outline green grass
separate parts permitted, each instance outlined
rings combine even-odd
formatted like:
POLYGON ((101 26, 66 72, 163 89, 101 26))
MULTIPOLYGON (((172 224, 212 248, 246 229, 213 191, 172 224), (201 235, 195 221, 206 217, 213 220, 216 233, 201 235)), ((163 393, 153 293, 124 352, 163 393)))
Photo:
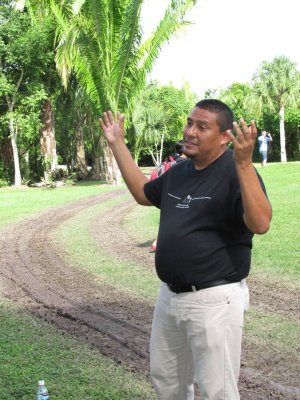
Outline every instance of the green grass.
MULTIPOLYGON (((148 381, 115 365, 100 354, 80 341, 58 331, 50 325, 35 319, 15 309, 7 301, 0 304, 0 400, 19 398, 25 400, 34 398, 38 378, 45 379, 52 400, 70 397, 76 400, 100 399, 119 400, 150 399, 154 397, 148 381)), ((300 258, 299 249, 300 181, 300 163, 288 163, 286 164, 268 164, 266 168, 257 167, 265 182, 270 200, 273 207, 273 219, 270 231, 266 235, 255 236, 252 263, 252 274, 270 281, 275 280, 284 281, 286 286, 299 286, 299 272, 300 258)), ((59 227, 53 235, 53 240, 58 240, 67 253, 67 257, 80 268, 88 270, 99 280, 108 281, 137 299, 154 301, 159 283, 153 271, 146 271, 142 266, 127 262, 121 263, 108 254, 90 237, 89 228, 94 218, 102 213, 111 212, 126 197, 122 196, 85 209, 59 227)), ((100 193, 114 188, 97 184, 82 185, 70 188, 46 190, 12 190, 6 189, 0 191, 0 224, 4 226, 46 208, 72 201, 82 197, 100 193)), ((260 308, 251 308, 246 318, 245 339, 250 345, 282 351, 282 357, 285 353, 295 355, 299 344, 299 323, 274 313, 270 314, 260 308)), ((153 207, 137 207, 126 217, 124 228, 144 242, 153 240, 157 234, 159 218, 159 211, 153 207)))
MULTIPOLYGON (((58 242, 63 249, 69 256, 70 260, 81 268, 93 273, 97 277, 101 277, 102 281, 106 281, 118 288, 118 290, 126 292, 133 296, 139 297, 153 301, 157 294, 160 282, 152 270, 147 270, 143 267, 133 262, 124 262, 116 261, 112 256, 108 254, 95 243, 89 232, 90 227, 96 216, 109 212, 120 203, 124 201, 125 195, 117 198, 86 209, 79 213, 73 218, 57 228, 52 234, 52 240, 58 242)), ((115 240, 119 240, 116 236, 115 240)))
POLYGON ((249 344, 255 346, 263 345, 272 348, 272 347, 283 352, 292 351, 299 355, 300 348, 299 337, 300 326, 299 322, 294 320, 292 321, 282 316, 274 314, 267 314, 259 309, 253 307, 246 314, 245 335, 249 344))
POLYGON ((264 180, 273 209, 273 217, 270 230, 267 234, 261 236, 255 235, 254 240, 252 267, 252 273, 266 278, 270 277, 290 282, 299 283, 300 279, 300 231, 299 227, 300 207, 300 162, 296 163, 274 164, 269 164, 264 168, 258 168, 258 170, 264 180))
POLYGON ((137 400, 154 399, 152 389, 146 379, 123 369, 117 366, 108 359, 104 357, 97 351, 63 334, 50 325, 40 320, 29 317, 22 312, 15 310, 6 302, 0 302, 0 319, 1 323, 0 338, 0 400, 6 400, 17 399, 30 400, 35 398, 38 380, 44 379, 49 392, 51 400, 71 399, 76 400, 137 400))
MULTIPOLYGON (((135 400, 154 399, 153 391, 147 379, 118 366, 95 350, 91 350, 88 346, 66 334, 57 330, 49 324, 29 316, 20 310, 15 310, 8 301, 2 299, 0 290, 0 400, 18 399, 29 400, 35 397, 38 379, 45 379, 51 400, 60 400, 64 398, 71 398, 75 400, 135 400)), ((10 223, 18 221, 44 209, 119 188, 91 182, 61 189, 1 189, 0 194, 0 224, 3 229, 10 223)), ((80 220, 76 226, 67 223, 65 232, 68 236, 68 228, 71 229, 72 239, 79 249, 85 247, 87 258, 90 266, 94 265, 97 271, 100 262, 104 262, 107 276, 111 275, 115 270, 113 261, 104 255, 98 260, 94 243, 90 243, 88 233, 85 238, 80 220)), ((92 220, 96 212, 106 212, 116 206, 125 197, 121 197, 106 203, 102 203, 83 212, 83 217, 92 220)), ((121 273, 126 280, 126 269, 121 273)), ((156 278, 153 273, 148 283, 156 278)), ((145 290, 141 287, 140 294, 145 290)))
POLYGON ((149 241, 153 241, 157 237, 159 222, 159 210, 155 207, 151 207, 137 206, 132 213, 128 214, 125 220, 125 226, 132 236, 137 238, 138 240, 146 242, 149 241))
POLYGON ((72 186, 55 189, 27 188, 22 189, 0 188, 0 228, 4 227, 8 224, 29 216, 34 213, 50 207, 54 207, 63 204, 74 201, 81 198, 95 195, 105 191, 116 190, 119 187, 107 185, 97 182, 79 182, 74 186, 72 186))

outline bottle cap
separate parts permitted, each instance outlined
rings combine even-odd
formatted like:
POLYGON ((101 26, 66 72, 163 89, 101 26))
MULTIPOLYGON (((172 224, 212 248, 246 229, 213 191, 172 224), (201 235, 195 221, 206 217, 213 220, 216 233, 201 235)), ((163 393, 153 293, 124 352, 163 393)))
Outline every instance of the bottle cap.
POLYGON ((44 380, 39 380, 38 383, 39 386, 44 386, 45 383, 44 380))

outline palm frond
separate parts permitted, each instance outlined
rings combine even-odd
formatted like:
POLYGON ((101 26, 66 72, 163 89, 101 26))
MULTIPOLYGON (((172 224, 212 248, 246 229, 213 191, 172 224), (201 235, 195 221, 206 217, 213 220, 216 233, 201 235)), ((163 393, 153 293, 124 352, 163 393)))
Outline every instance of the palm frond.
POLYGON ((138 95, 141 88, 143 88, 145 83, 147 74, 152 70, 153 66, 159 55, 162 47, 174 34, 178 32, 184 27, 191 23, 183 19, 186 12, 197 2, 194 0, 173 0, 167 9, 163 18, 162 18, 153 34, 148 38, 140 48, 137 57, 139 64, 132 79, 131 85, 128 91, 130 91, 132 98, 138 95))
POLYGON ((112 76, 117 77, 116 82, 116 102, 118 105, 121 92, 123 80, 125 76, 126 71, 129 67, 129 59, 133 64, 134 59, 139 47, 141 38, 140 17, 142 2, 142 0, 132 0, 128 5, 125 11, 123 19, 123 23, 121 27, 120 36, 117 51, 117 57, 116 64, 114 67, 112 76))
POLYGON ((187 10, 195 4, 195 0, 172 0, 157 28, 152 36, 141 46, 141 39, 142 35, 140 23, 142 0, 74 0, 61 10, 58 4, 58 0, 50 0, 52 4, 52 11, 57 22, 57 38, 58 42, 56 60, 65 87, 73 69, 81 84, 99 108, 126 111, 132 107, 133 101, 145 85, 147 75, 152 68, 164 43, 176 32, 187 23, 183 18, 187 10))

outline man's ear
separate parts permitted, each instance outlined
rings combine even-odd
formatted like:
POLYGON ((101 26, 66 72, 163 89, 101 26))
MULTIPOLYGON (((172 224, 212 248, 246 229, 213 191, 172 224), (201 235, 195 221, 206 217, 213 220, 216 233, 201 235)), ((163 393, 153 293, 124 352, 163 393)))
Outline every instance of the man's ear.
POLYGON ((230 142, 230 138, 226 132, 222 132, 221 135, 222 135, 221 144, 229 145, 227 144, 230 142))

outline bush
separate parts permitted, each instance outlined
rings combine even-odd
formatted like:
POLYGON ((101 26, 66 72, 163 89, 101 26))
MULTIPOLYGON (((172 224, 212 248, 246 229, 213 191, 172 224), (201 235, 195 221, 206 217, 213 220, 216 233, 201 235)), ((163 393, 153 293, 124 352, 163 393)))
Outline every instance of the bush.
POLYGON ((61 168, 57 168, 59 169, 56 169, 50 173, 50 180, 53 181, 63 181, 67 179, 68 179, 68 171, 61 168))
POLYGON ((6 169, 4 166, 2 161, 0 161, 0 187, 5 187, 10 185, 11 183, 11 182, 8 171, 6 169))
POLYGON ((9 186, 11 184, 5 180, 0 178, 0 188, 3 187, 9 186))

